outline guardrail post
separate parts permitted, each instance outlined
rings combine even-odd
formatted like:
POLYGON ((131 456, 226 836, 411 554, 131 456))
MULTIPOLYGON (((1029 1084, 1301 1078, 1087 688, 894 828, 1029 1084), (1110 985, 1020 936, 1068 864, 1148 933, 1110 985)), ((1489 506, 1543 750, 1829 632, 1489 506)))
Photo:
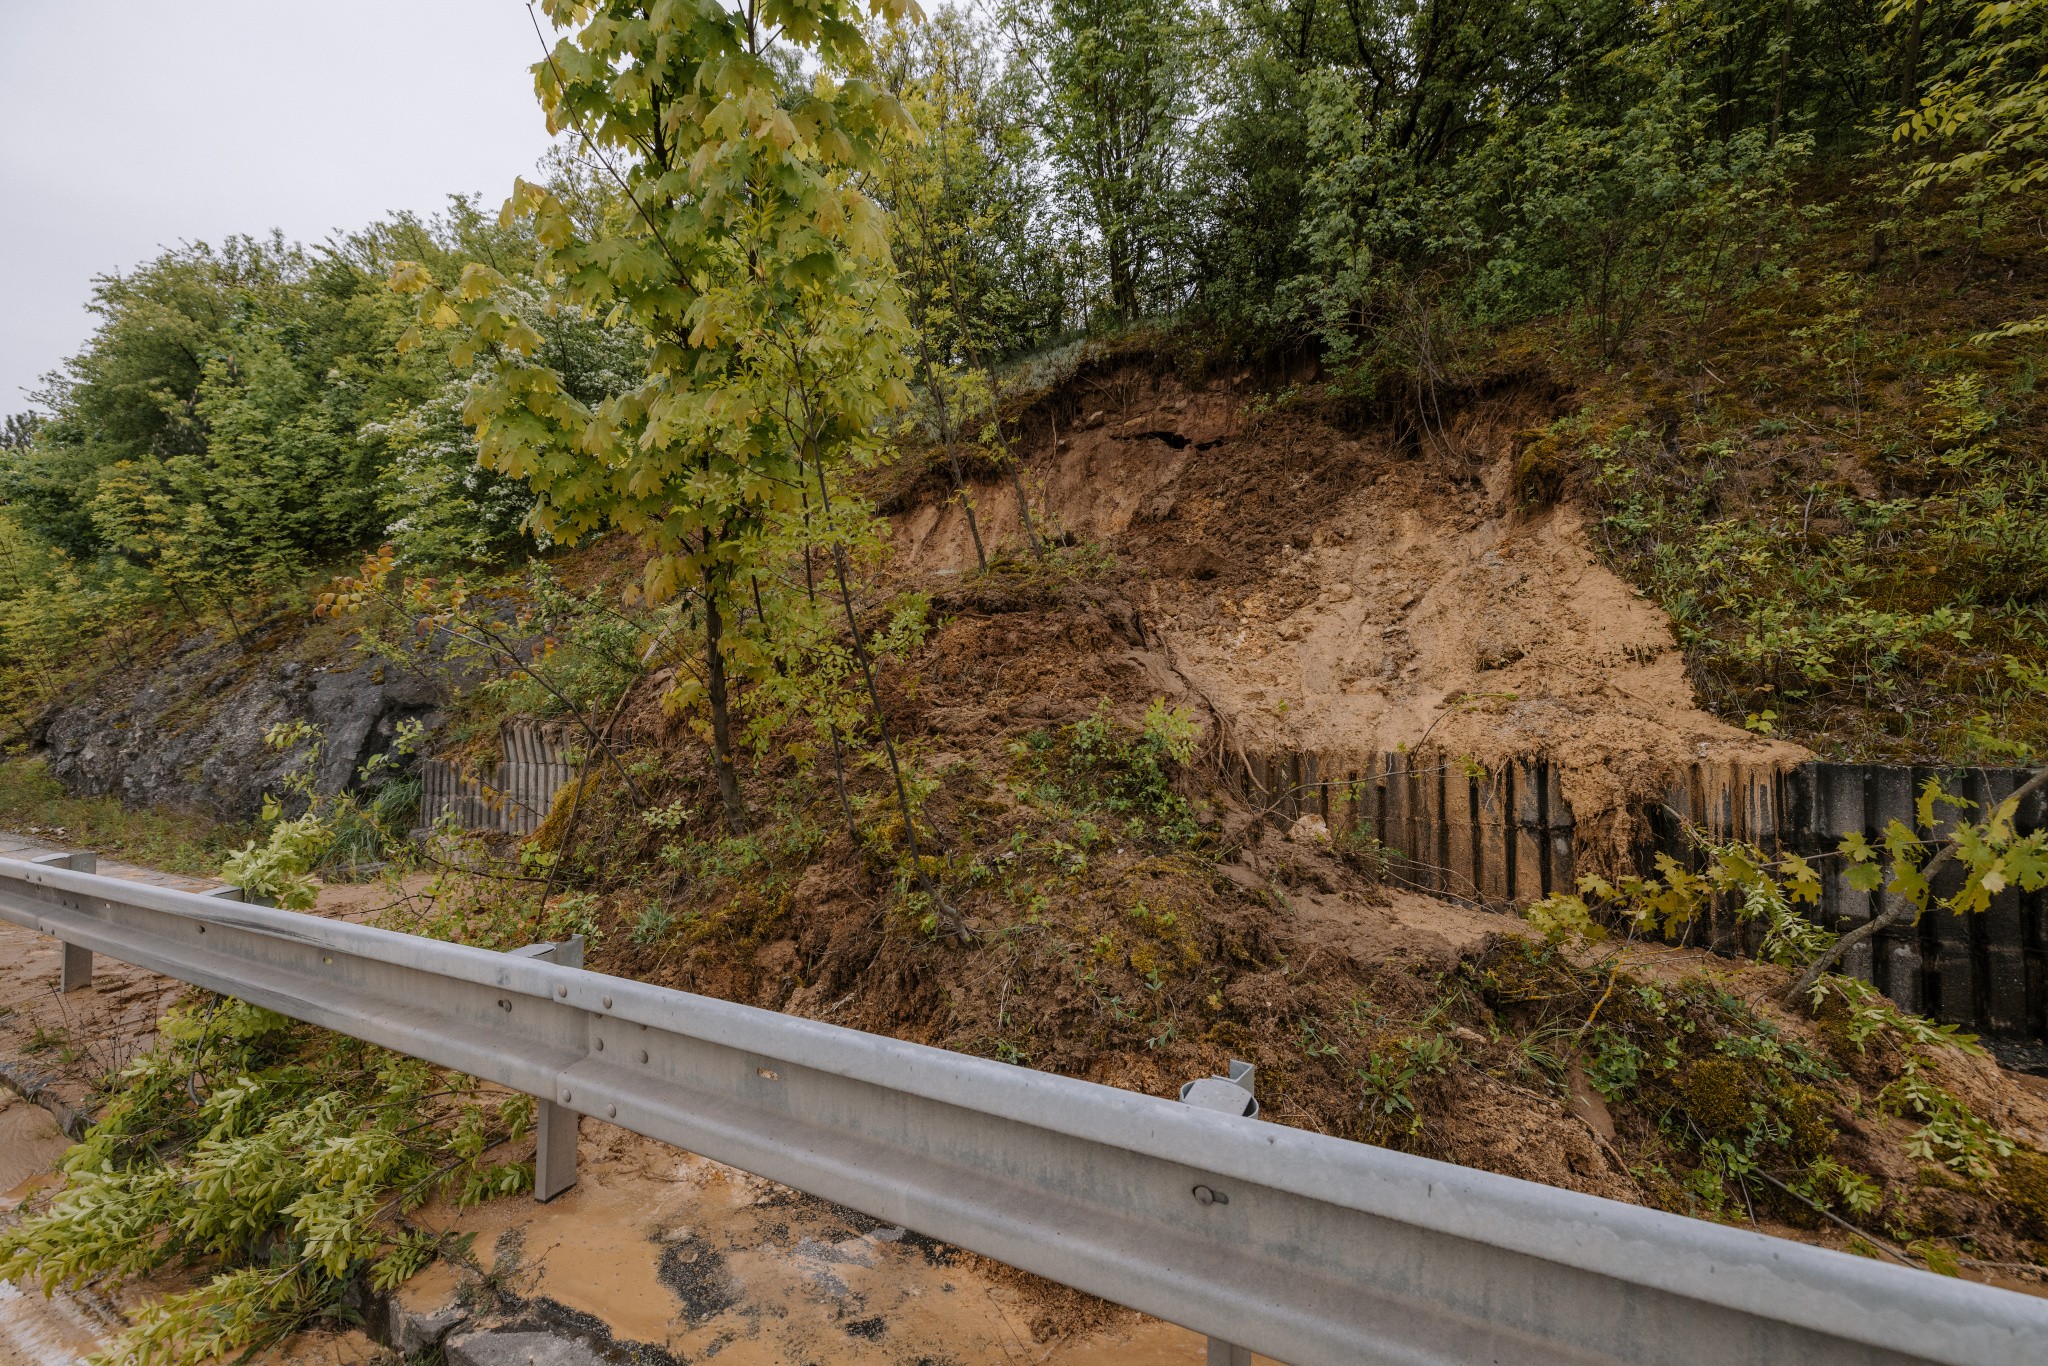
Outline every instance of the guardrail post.
MULTIPOLYGON (((545 1203, 575 1185, 579 1115, 548 1097, 536 1097, 535 1121, 536 1139, 534 1193, 536 1200, 545 1203)), ((582 967, 585 939, 579 933, 562 942, 532 944, 510 952, 515 956, 528 957, 576 968, 582 967)))
MULTIPOLYGON (((93 976, 93 952, 88 948, 61 941, 60 992, 67 993, 89 987, 93 976)), ((78 872, 91 873, 96 872, 96 854, 90 851, 69 851, 35 856, 27 861, 40 865, 62 867, 78 872)))
MULTIPOLYGON (((1244 1117, 1256 1117, 1259 1107, 1254 1095, 1255 1066, 1232 1059, 1228 1064, 1227 1075, 1198 1078, 1183 1085, 1178 1096, 1182 1102, 1218 1112, 1244 1117)), ((1211 1337, 1207 1339, 1206 1366, 1252 1366, 1251 1352, 1248 1348, 1211 1337)), ((1195 1198, 1205 1204, 1227 1201, 1227 1196, 1198 1187, 1195 1198)))

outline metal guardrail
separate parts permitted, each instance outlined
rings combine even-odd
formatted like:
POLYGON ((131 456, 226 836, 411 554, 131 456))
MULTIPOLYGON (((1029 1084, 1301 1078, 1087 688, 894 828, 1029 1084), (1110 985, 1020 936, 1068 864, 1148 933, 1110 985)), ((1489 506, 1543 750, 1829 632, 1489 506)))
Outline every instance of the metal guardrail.
POLYGON ((100 953, 532 1094, 574 1114, 591 1115, 1297 1366, 1313 1363, 1890 1363, 1929 1361, 1971 1366, 2048 1361, 2048 1301, 1273 1124, 520 956, 0 858, 0 916, 100 953))

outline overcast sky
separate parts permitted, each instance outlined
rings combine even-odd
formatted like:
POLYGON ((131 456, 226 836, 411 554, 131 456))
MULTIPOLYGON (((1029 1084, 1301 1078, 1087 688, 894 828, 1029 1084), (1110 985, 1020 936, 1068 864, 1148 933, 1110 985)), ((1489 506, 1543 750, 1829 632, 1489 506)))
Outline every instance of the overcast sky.
POLYGON ((79 347, 95 321, 85 310, 93 275, 127 270, 168 245, 278 229, 310 242, 398 209, 435 210, 450 192, 479 192, 495 206, 548 144, 527 69, 541 50, 520 0, 357 0, 319 4, 283 0, 0 0, 0 414, 28 407, 25 391, 79 347))

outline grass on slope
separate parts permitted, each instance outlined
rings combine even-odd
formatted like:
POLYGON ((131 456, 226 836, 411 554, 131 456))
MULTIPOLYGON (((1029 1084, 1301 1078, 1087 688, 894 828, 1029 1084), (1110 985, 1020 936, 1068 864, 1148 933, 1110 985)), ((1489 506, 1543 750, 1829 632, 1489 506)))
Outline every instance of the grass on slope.
POLYGON ((1572 375, 1578 410, 1531 437, 1517 464, 1520 493, 1534 503, 1569 494, 1598 514, 1588 527, 1613 564, 1670 614, 1704 704, 1736 724, 1789 736, 1834 759, 2026 765, 2048 754, 2048 479, 2040 457, 2048 400, 2037 381, 2048 357, 2041 335, 1984 343, 1978 336, 2048 300, 2048 274, 2032 241, 1901 244, 1873 263, 1867 227, 1845 225, 1806 237, 1781 275, 1719 300, 1695 300, 1641 326, 1635 344, 1605 371, 1575 359, 1559 323, 1507 340, 1506 351, 1529 346, 1572 375))
POLYGON ((253 835, 244 825, 220 822, 196 813, 131 810, 112 797, 79 798, 68 796, 40 758, 0 759, 0 828, 47 843, 88 848, 102 855, 174 873, 201 876, 216 874, 224 856, 253 835))

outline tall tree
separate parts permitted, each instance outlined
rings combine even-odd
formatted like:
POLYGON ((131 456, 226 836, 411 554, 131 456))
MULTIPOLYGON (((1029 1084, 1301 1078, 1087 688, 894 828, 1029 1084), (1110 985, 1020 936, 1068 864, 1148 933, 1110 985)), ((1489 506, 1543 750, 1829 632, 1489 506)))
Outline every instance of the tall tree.
POLYGON ((31 411, 8 414, 0 427, 0 450, 20 450, 26 448, 42 426, 44 419, 37 413, 31 411))
MULTIPOLYGON (((747 825, 734 765, 734 674, 769 668, 765 597, 778 591, 778 548, 815 491, 823 518, 833 478, 871 451, 873 419, 906 396, 898 371, 902 325, 880 210, 854 181, 904 115, 895 101, 858 76, 868 48, 851 0, 754 0, 730 11, 716 1, 544 0, 542 11, 565 34, 532 70, 551 132, 573 134, 619 188, 619 199, 594 220, 548 189, 521 181, 506 212, 529 219, 542 248, 540 271, 567 302, 631 323, 645 338, 642 376, 621 395, 591 404, 571 393, 491 266, 476 262, 447 290, 422 267, 401 265, 392 283, 419 293, 424 324, 465 330, 454 361, 488 360, 465 407, 487 465, 533 485, 538 525, 560 541, 615 527, 637 535, 651 552, 640 590, 650 602, 684 601, 699 639, 696 676, 674 700, 705 705, 723 809, 734 831, 747 825)), ((895 18, 899 0, 879 0, 875 12, 895 18)))
POLYGON ((1034 84, 1036 118, 1068 196, 1095 237, 1112 312, 1125 322, 1171 307, 1181 296, 1180 257, 1170 249, 1177 232, 1175 210, 1198 98, 1199 10, 1139 0, 1007 0, 1003 12, 1034 84))

